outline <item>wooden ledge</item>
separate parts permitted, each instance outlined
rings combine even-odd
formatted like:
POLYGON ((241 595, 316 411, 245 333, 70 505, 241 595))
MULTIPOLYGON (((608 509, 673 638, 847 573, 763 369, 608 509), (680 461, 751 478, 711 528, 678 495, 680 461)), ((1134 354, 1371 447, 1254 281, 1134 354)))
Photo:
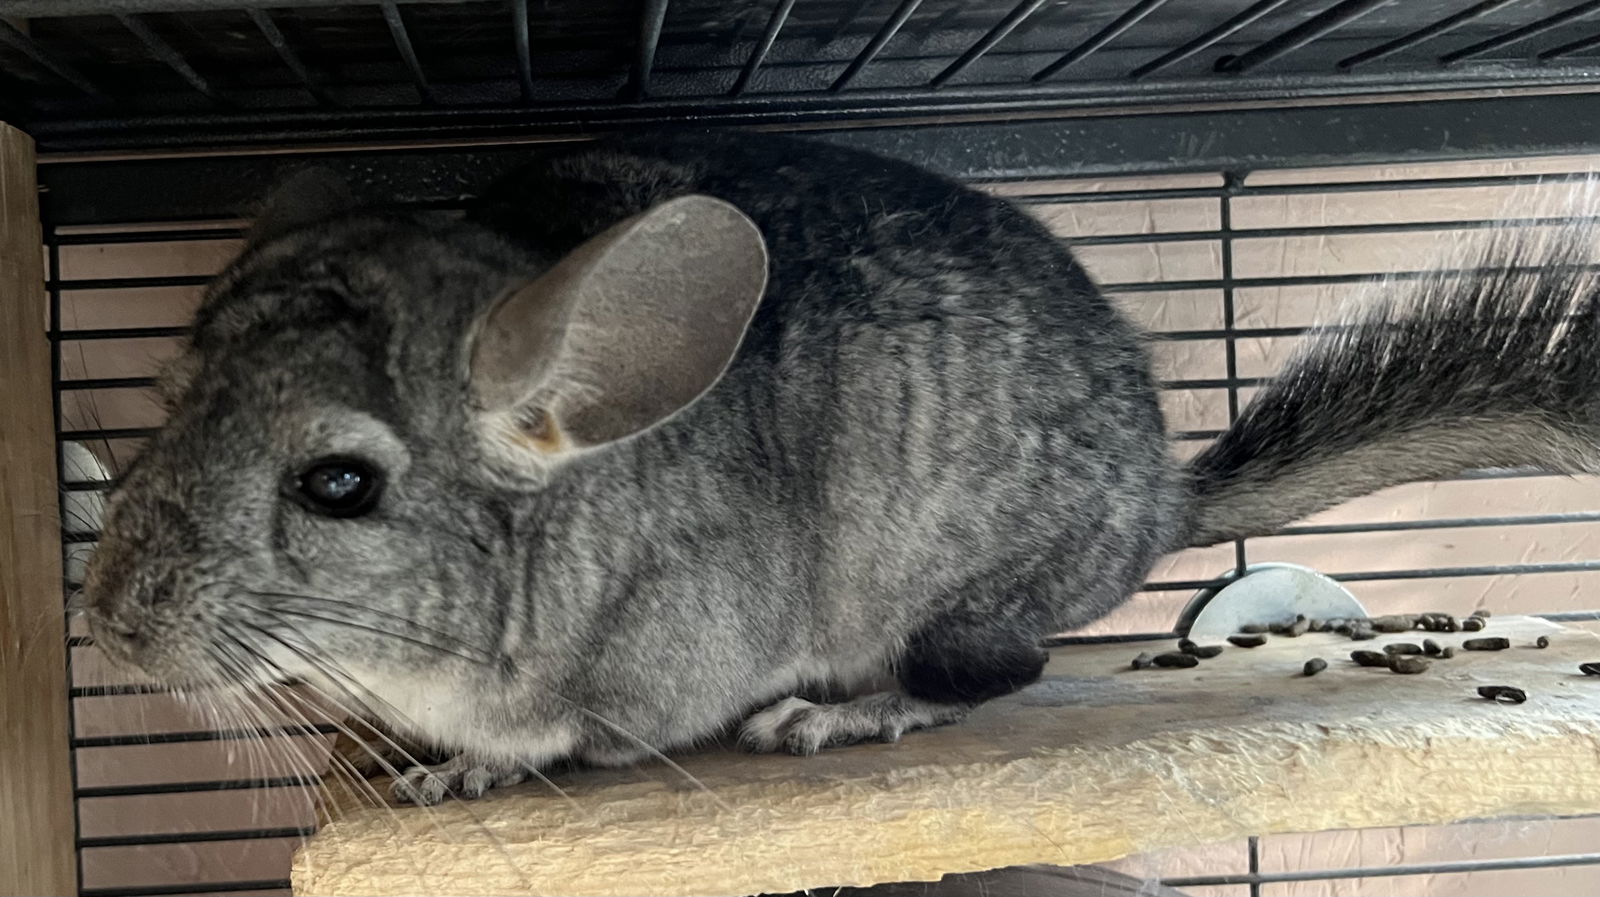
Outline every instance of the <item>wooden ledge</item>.
POLYGON ((537 783, 427 810, 349 809, 309 841, 295 860, 296 894, 742 895, 829 886, 937 879, 946 874, 1030 863, 1086 865, 1151 850, 1204 844, 1255 834, 1447 822, 1475 818, 1600 812, 1600 679, 1578 674, 1578 663, 1600 660, 1600 637, 1530 618, 1495 618, 1482 634, 1406 633, 1355 644, 1331 633, 1272 639, 1265 648, 1228 650, 1194 670, 1130 671, 1127 662, 1141 650, 1171 650, 1171 643, 1080 646, 1057 649, 1041 683, 983 708, 962 725, 907 736, 898 744, 857 746, 806 758, 709 751, 677 759, 710 793, 663 765, 620 771, 585 771, 557 777, 570 802, 537 783), (1514 647, 1495 653, 1463 652, 1409 677, 1352 664, 1348 652, 1427 636, 1449 645, 1477 636, 1507 636, 1514 647), (1494 705, 1475 694, 1483 684, 1517 685, 1530 695, 1521 706, 1494 705), (1330 669, 1310 679, 1299 671, 1313 655, 1327 659, 1330 669), (1545 651, 1530 646, 1540 634, 1552 639, 1545 651))

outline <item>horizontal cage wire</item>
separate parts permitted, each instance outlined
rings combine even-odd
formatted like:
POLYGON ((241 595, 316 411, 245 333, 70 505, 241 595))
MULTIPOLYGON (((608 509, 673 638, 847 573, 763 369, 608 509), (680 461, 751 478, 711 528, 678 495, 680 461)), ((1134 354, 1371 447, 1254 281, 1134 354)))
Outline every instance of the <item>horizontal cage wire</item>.
MULTIPOLYGON (((1194 451, 1226 425, 1292 344, 1330 306, 1379 274, 1415 276, 1438 238, 1485 228, 1507 191, 1557 190, 1584 173, 1560 161, 1465 174, 1449 164, 1395 178, 1290 173, 1185 175, 1133 184, 1095 179, 995 182, 986 187, 1022 203, 1071 245, 1122 308, 1148 330, 1180 452, 1194 451), (1302 257, 1357 257, 1375 239, 1400 245, 1400 255, 1327 273, 1281 262, 1299 246, 1302 257)), ((98 663, 91 638, 77 630, 69 638, 74 669, 71 694, 83 894, 110 897, 187 893, 286 892, 288 851, 316 825, 308 806, 285 799, 318 781, 304 769, 246 769, 222 761, 232 745, 263 736, 299 744, 327 738, 336 726, 315 720, 285 720, 273 725, 207 728, 169 706, 163 690, 138 682, 92 682, 98 663), (241 820, 202 830, 145 831, 133 817, 116 830, 96 823, 109 801, 202 801, 218 819, 241 820), (214 881, 161 880, 166 850, 179 848, 211 859, 214 881), (102 857, 137 866, 141 855, 148 859, 138 884, 107 878, 102 857), (143 751, 139 774, 130 776, 117 757, 143 751), (265 799, 273 809, 271 824, 252 815, 265 799), (260 878, 225 874, 240 867, 259 871, 260 878)), ((1348 517, 1292 525, 1273 537, 1177 556, 1128 605, 1143 612, 1053 642, 1068 645, 1174 636, 1175 599, 1221 582, 1215 575, 1252 561, 1292 556, 1348 582, 1406 587, 1368 603, 1418 611, 1418 600, 1461 601, 1448 582, 1580 583, 1600 568, 1600 559, 1582 554, 1600 516, 1598 485, 1518 470, 1485 470, 1426 487, 1444 507, 1471 491, 1502 489, 1475 506, 1483 512, 1438 514, 1430 502, 1394 510, 1373 502, 1348 517), (1565 545, 1555 556, 1469 565, 1396 563, 1369 568, 1327 565, 1340 556, 1368 557, 1374 535, 1394 543, 1469 539, 1474 532, 1492 533, 1519 548, 1549 539, 1565 545), (1549 508, 1542 503, 1558 491, 1566 497, 1549 508)), ((65 468, 64 548, 80 560, 99 534, 69 511, 106 490, 161 421, 143 397, 154 383, 146 364, 182 337, 199 288, 242 238, 241 221, 49 225, 45 238, 59 443, 89 448, 108 466, 110 480, 65 468)), ((1364 878, 1500 872, 1600 864, 1600 853, 1452 860, 1343 868, 1263 869, 1259 843, 1250 840, 1244 865, 1214 872, 1159 876, 1173 887, 1265 886, 1364 878)), ((1594 607, 1514 607, 1568 623, 1600 620, 1594 607)), ((1527 217, 1508 226, 1546 228, 1565 219, 1527 217)), ((1435 541, 1422 554, 1452 554, 1453 545, 1435 541)), ((749 26, 772 31, 772 17, 749 26)))
POLYGON ((1593 85, 1600 62, 1600 0, 1081 0, 794 0, 597 2, 501 0, 330 3, 323 0, 3 0, 0 8, 0 108, 51 149, 313 139, 319 135, 426 137, 447 126, 455 136, 668 120, 680 115, 749 123, 944 113, 1239 100, 1593 85))

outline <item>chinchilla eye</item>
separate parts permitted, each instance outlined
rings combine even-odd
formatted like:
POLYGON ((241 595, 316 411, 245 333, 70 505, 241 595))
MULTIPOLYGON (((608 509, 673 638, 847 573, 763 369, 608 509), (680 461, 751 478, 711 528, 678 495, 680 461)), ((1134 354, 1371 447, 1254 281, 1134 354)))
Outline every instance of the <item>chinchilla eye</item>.
POLYGON ((375 467, 358 459, 335 457, 320 459, 310 465, 293 478, 286 491, 307 509, 326 516, 345 518, 363 515, 374 508, 382 490, 382 476, 375 467))

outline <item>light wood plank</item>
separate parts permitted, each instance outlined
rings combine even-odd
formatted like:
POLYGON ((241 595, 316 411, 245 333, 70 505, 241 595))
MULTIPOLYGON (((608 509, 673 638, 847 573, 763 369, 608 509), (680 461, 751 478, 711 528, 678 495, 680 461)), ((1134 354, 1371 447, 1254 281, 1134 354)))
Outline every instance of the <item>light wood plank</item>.
POLYGON ((1127 662, 1141 650, 1172 650, 1172 643, 1080 646, 1055 650, 1044 680, 1016 695, 984 706, 964 724, 907 736, 897 744, 856 746, 811 757, 753 756, 714 750, 679 758, 710 794, 663 766, 555 775, 571 803, 537 783, 429 810, 347 807, 298 854, 293 880, 298 894, 734 895, 902 881, 1029 863, 1094 864, 1149 851, 1215 843, 1250 835, 1600 811, 1600 678, 1582 676, 1578 663, 1600 660, 1600 637, 1531 618, 1496 618, 1485 633, 1440 635, 1417 632, 1354 643, 1330 633, 1275 639, 1260 649, 1231 648, 1194 670, 1129 671, 1127 662), (1355 666, 1348 652, 1429 637, 1451 646, 1481 635, 1509 637, 1514 648, 1496 653, 1463 652, 1417 676, 1355 666), (1482 684, 1519 685, 1531 698, 1520 707, 1491 704, 1475 694, 1482 684), (1325 657, 1331 668, 1310 679, 1300 673, 1312 656, 1325 657), (1548 649, 1531 647, 1540 634, 1552 638, 1548 649))
POLYGON ((76 894, 73 803, 70 762, 57 481, 39 213, 33 142, 22 132, 0 122, 0 528, 0 741, 0 894, 76 894))

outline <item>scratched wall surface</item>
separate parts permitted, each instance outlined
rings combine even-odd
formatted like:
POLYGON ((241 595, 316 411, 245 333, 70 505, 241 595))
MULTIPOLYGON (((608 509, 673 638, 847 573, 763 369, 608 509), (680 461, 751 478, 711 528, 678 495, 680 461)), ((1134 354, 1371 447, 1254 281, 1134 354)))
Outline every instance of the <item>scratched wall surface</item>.
MULTIPOLYGON (((284 893, 289 855, 312 816, 306 796, 294 787, 230 789, 221 784, 321 771, 312 739, 276 739, 269 747, 219 739, 149 744, 144 736, 217 729, 219 720, 164 695, 86 694, 74 698, 85 889, 119 888, 157 895, 166 887, 223 883, 207 893, 284 893), (215 782, 204 790, 163 793, 169 784, 215 782), (125 845, 127 835, 168 842, 125 845)), ((1248 330, 1306 325, 1325 315, 1356 288, 1345 276, 1426 266, 1451 224, 1493 217, 1511 202, 1537 207, 1562 186, 1507 186, 1484 178, 1600 169, 1598 157, 1254 174, 1230 202, 1233 276, 1247 280, 1230 293, 1236 326, 1248 330), (1440 178, 1425 189, 1322 190, 1318 185, 1440 178), (1409 223, 1420 226, 1364 234, 1351 225, 1409 223)), ((1217 330, 1224 325, 1224 243, 1208 233, 1222 225, 1221 174, 999 185, 990 189, 1035 200, 1029 207, 1063 237, 1083 240, 1079 255, 1127 312, 1153 334, 1217 330)), ((1600 836, 1600 820, 1576 819, 1270 837, 1258 845, 1261 871, 1321 870, 1330 877, 1261 886, 1267 895, 1588 895, 1600 890, 1600 866, 1350 878, 1339 870, 1585 852, 1600 836)), ((1248 542, 1248 561, 1292 561, 1339 573, 1581 562, 1600 559, 1600 521, 1570 520, 1550 523, 1284 535, 1248 542)), ((1600 510, 1600 480, 1518 476, 1399 487, 1319 515, 1312 523, 1369 525, 1600 510)), ((1381 579, 1351 584, 1374 611, 1488 608, 1550 613, 1600 608, 1600 571, 1562 569, 1541 573, 1381 579)), ((224 221, 214 241, 93 243, 90 228, 61 232, 87 242, 60 246, 57 277, 63 281, 214 272, 238 246, 224 221)), ((1224 340, 1202 335, 1152 343, 1160 378, 1184 383, 1163 396, 1173 429, 1198 435, 1177 444, 1179 454, 1190 454, 1229 419, 1227 389, 1193 382, 1226 378, 1224 340)), ((109 288, 104 284, 61 292, 63 331, 182 326, 195 308, 199 287, 109 288)), ((1159 585, 1208 579, 1232 567, 1235 550, 1223 547, 1180 553, 1161 562, 1150 578, 1156 585, 1085 633, 1167 631, 1193 590, 1159 585)), ((61 340, 62 381, 147 376, 173 349, 172 337, 127 331, 115 338, 61 340)), ((69 388, 62 393, 62 428, 73 432, 158 425, 160 407, 143 387, 69 388)), ((1118 869, 1149 878, 1213 876, 1247 871, 1248 847, 1244 842, 1121 860, 1118 869)), ((1293 336, 1251 336, 1237 340, 1237 377, 1268 377, 1296 342, 1293 336)), ((92 645, 73 648, 74 683, 81 688, 128 682, 105 667, 92 645)), ((79 442, 115 473, 138 452, 138 437, 97 438, 87 432, 79 442)), ((68 529, 91 528, 92 495, 69 495, 68 529)), ((1186 887, 1196 895, 1248 895, 1246 885, 1186 887)), ((68 553, 79 562, 90 545, 74 543, 68 553)), ((67 479, 90 479, 80 462, 67 479)))

